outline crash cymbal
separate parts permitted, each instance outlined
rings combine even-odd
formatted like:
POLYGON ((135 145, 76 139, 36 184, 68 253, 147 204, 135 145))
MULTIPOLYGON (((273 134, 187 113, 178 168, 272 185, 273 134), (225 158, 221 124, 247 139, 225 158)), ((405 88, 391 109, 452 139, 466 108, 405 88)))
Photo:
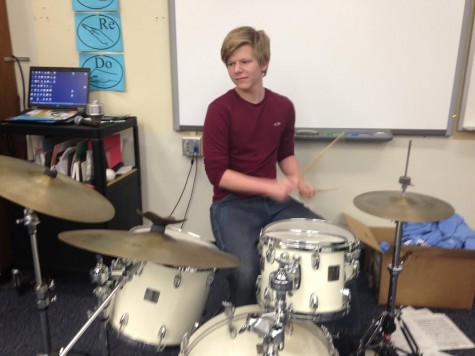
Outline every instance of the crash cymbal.
POLYGON ((354 198, 354 204, 363 211, 372 215, 397 221, 406 222, 431 222, 443 220, 448 218, 454 214, 454 208, 449 204, 439 199, 417 193, 407 192, 403 194, 399 191, 376 191, 361 194, 354 198))
POLYGON ((45 169, 49 172, 48 168, 19 159, 0 155, 0 196, 19 205, 50 216, 78 222, 93 223, 104 222, 112 219, 115 213, 114 207, 106 198, 96 191, 87 187, 86 185, 60 173, 55 176, 45 175, 45 169))
POLYGON ((86 250, 97 253, 115 257, 121 257, 134 260, 155 262, 161 264, 197 268, 228 268, 239 266, 239 261, 235 256, 221 251, 213 245, 209 246, 201 241, 199 242, 189 242, 185 240, 174 238, 168 235, 152 231, 137 233, 127 231, 115 230, 99 230, 80 230, 61 232, 59 235, 59 239, 73 246, 86 250))

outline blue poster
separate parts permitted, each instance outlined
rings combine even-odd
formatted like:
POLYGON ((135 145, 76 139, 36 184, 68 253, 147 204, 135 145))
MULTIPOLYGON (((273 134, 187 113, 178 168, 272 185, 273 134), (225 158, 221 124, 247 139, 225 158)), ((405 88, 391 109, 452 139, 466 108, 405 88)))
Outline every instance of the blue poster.
POLYGON ((82 67, 87 67, 91 69, 90 82, 90 90, 117 91, 125 91, 125 77, 124 54, 88 54, 82 53, 79 58, 81 68, 82 67))
POLYGON ((118 0, 72 0, 73 10, 76 11, 82 11, 86 12, 95 11, 118 11, 118 0))
POLYGON ((102 13, 98 14, 80 13, 76 13, 75 16, 76 38, 77 50, 80 52, 95 52, 99 51, 118 52, 123 52, 123 46, 121 26, 121 18, 119 14, 115 13, 102 13))

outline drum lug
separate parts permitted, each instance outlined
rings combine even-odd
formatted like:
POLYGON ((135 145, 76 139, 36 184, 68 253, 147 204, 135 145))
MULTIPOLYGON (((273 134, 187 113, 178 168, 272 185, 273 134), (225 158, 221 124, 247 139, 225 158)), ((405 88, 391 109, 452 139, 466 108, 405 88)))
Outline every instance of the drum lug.
POLYGON ((316 293, 312 293, 310 298, 309 307, 314 310, 316 310, 318 307, 318 297, 316 293))
POLYGON ((189 343, 189 338, 190 336, 188 332, 186 332, 183 336, 180 345, 180 352, 178 356, 186 356, 189 343))
POLYGON ((200 324, 199 322, 195 322, 193 325, 192 329, 191 327, 190 335, 191 335, 199 328, 200 324))
POLYGON ((266 308, 269 307, 269 306, 272 301, 272 289, 271 289, 268 287, 266 287, 264 291, 264 297, 265 303, 264 307, 266 308))
POLYGON ((320 259, 319 252, 314 252, 311 257, 312 258, 311 263, 311 265, 314 270, 318 270, 320 266, 320 259))
POLYGON ((259 298, 259 297, 261 290, 261 286, 262 276, 260 273, 257 277, 256 282, 256 296, 258 300, 259 298))
POLYGON ((174 286, 176 289, 180 287, 182 279, 182 271, 183 270, 179 269, 179 273, 175 275, 174 280, 174 286))
POLYGON ((142 273, 144 269, 146 262, 141 262, 139 266, 136 271, 136 275, 140 276, 142 273))
POLYGON ((344 309, 345 307, 348 311, 350 309, 351 299, 351 291, 347 288, 343 288, 342 293, 342 298, 344 309))
POLYGON ((157 352, 160 352, 164 350, 165 346, 166 345, 162 345, 162 340, 164 339, 167 330, 165 325, 162 325, 159 329, 158 335, 159 339, 157 346, 157 352))
POLYGON ((128 320, 129 316, 128 313, 126 313, 124 314, 120 317, 119 323, 120 325, 120 330, 128 324, 128 320))
POLYGON ((215 270, 212 270, 214 271, 210 273, 207 278, 206 282, 206 286, 210 287, 214 281, 215 277, 215 270))
POLYGON ((229 302, 223 302, 222 305, 223 305, 225 309, 224 311, 226 318, 228 326, 228 331, 231 338, 231 339, 235 339, 237 335, 237 331, 233 323, 234 318, 235 308, 233 304, 229 302))
POLYGON ((354 278, 358 277, 360 270, 360 262, 359 260, 355 260, 354 262, 353 260, 353 268, 354 272, 353 277, 354 278))
POLYGON ((273 247, 269 247, 269 248, 266 253, 266 258, 267 262, 272 264, 274 262, 275 258, 275 251, 273 247))

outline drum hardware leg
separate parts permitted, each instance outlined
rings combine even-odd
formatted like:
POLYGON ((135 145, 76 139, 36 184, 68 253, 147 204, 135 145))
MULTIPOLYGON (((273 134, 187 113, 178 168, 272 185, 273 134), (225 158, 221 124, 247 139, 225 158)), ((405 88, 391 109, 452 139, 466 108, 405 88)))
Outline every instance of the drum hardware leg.
MULTIPOLYGON (((30 238, 32 253, 35 276, 35 283, 36 281, 35 289, 37 301, 37 305, 40 317, 41 328, 43 344, 45 353, 42 355, 51 355, 52 347, 47 311, 49 304, 55 300, 55 296, 48 295, 50 287, 43 282, 40 265, 39 257, 36 234, 37 230, 36 227, 40 222, 37 215, 30 209, 24 209, 24 218, 16 220, 17 224, 22 224, 27 227, 30 238)), ((53 287, 53 282, 50 286, 53 287)))
POLYGON ((89 327, 92 323, 103 311, 108 305, 110 301, 117 291, 123 287, 127 280, 126 278, 121 278, 118 283, 107 297, 91 316, 89 318, 83 326, 73 338, 68 345, 60 350, 59 356, 66 356, 70 350, 80 338, 89 327))
MULTIPOLYGON (((104 303, 106 298, 111 292, 113 282, 109 280, 109 271, 107 265, 103 264, 103 259, 100 255, 96 255, 97 262, 95 267, 90 272, 90 276, 91 282, 97 285, 93 292, 98 301, 98 308, 104 303)), ((108 327, 109 314, 106 308, 103 309, 100 321, 99 334, 99 343, 103 345, 103 353, 105 356, 109 356, 110 354, 108 327)), ((89 312, 88 315, 90 318, 93 314, 93 312, 89 312)))

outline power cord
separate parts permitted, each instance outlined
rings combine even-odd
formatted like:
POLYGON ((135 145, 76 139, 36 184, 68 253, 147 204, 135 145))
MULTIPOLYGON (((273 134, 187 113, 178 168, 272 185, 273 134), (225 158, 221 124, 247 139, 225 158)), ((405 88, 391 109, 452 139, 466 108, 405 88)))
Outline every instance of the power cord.
POLYGON ((186 180, 178 200, 176 203, 176 204, 173 209, 169 215, 171 217, 175 211, 180 202, 182 198, 188 183, 189 178, 193 167, 194 161, 194 156, 191 161, 190 168, 187 175, 186 180))
POLYGON ((187 206, 184 217, 184 220, 181 226, 182 230, 184 226, 184 225, 187 220, 188 212, 191 205, 192 198, 193 198, 196 185, 197 176, 198 170, 198 159, 196 149, 195 147, 194 152, 194 157, 192 160, 196 157, 195 173, 193 181, 192 188, 187 206))
POLYGON ((12 54, 11 59, 12 57, 18 66, 20 72, 22 84, 22 99, 23 108, 19 108, 22 109, 19 111, 26 110, 27 106, 26 101, 26 96, 25 81, 22 67, 21 66, 19 59, 15 56, 13 55, 12 54))

